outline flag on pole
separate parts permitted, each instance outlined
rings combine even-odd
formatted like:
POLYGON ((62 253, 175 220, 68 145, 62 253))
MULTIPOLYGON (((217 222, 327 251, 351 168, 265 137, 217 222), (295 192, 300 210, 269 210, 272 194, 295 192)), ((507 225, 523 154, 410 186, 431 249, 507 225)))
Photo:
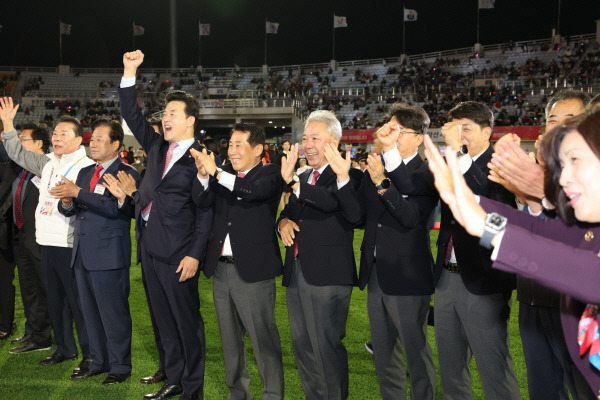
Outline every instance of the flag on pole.
POLYGON ((478 9, 493 9, 494 7, 495 0, 478 0, 478 9))
POLYGON ((413 9, 404 9, 404 21, 411 22, 416 21, 418 17, 417 11, 413 9))
POLYGON ((339 28, 348 27, 347 18, 344 16, 335 16, 334 14, 334 28, 339 28))
POLYGON ((144 27, 139 25, 135 25, 135 23, 133 23, 133 35, 135 36, 139 36, 144 35, 144 31, 145 31, 144 27))
POLYGON ((266 34, 277 34, 278 32, 279 23, 277 23, 266 21, 266 34))
POLYGON ((63 35, 70 35, 71 31, 71 25, 60 22, 60 34, 63 35))
POLYGON ((211 31, 210 30, 210 24, 203 24, 199 23, 199 35, 202 36, 206 36, 210 35, 211 31))

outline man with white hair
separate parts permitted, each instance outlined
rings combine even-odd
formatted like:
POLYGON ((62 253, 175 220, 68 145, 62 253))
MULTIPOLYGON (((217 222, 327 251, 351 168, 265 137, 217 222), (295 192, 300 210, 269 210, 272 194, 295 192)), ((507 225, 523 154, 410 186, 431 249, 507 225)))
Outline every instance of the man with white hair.
POLYGON ((351 158, 348 150, 345 159, 337 152, 341 136, 341 126, 334 114, 328 111, 317 111, 310 114, 306 122, 302 142, 303 149, 311 169, 297 176, 293 174, 298 152, 298 144, 292 146, 289 159, 282 158, 281 174, 285 182, 293 191, 290 201, 282 212, 278 224, 279 233, 286 247, 286 254, 282 284, 287 287, 287 300, 293 348, 306 399, 344 399, 348 397, 348 361, 347 352, 342 342, 344 336, 352 289, 357 280, 353 248, 353 235, 354 225, 361 217, 355 186, 359 182, 350 176, 351 158))

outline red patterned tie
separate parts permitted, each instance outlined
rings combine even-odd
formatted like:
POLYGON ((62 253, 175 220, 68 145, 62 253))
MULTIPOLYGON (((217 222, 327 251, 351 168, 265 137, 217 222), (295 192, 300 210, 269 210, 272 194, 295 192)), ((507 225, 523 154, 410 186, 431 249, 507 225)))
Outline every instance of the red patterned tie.
POLYGON ((96 168, 95 172, 90 181, 90 192, 92 192, 100 179, 100 173, 103 169, 103 166, 101 165, 97 165, 96 168))
MULTIPOLYGON (((165 165, 163 171, 163 173, 161 179, 164 178, 173 155, 173 151, 178 145, 178 143, 170 143, 169 148, 166 155, 165 165)), ((142 211, 142 216, 145 217, 149 214, 150 210, 151 210, 152 202, 150 202, 142 211)))
POLYGON ((15 195, 15 218, 17 227, 20 229, 22 228, 23 224, 22 208, 21 201, 22 190, 24 182, 28 174, 28 171, 24 170, 21 178, 18 184, 17 189, 15 195))
MULTIPOLYGON (((299 251, 298 248, 298 233, 294 234, 296 235, 294 245, 294 258, 297 258, 298 256, 299 251)), ((315 185, 317 181, 320 176, 320 172, 316 170, 314 170, 313 173, 312 182, 311 180, 311 185, 315 185)))

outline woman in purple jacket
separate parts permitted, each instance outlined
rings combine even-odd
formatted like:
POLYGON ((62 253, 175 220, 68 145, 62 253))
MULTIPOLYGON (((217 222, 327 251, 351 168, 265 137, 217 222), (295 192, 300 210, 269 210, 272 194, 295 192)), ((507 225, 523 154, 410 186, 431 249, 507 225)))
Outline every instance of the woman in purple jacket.
POLYGON ((478 198, 470 191, 461 174, 455 153, 446 154, 446 163, 429 138, 426 138, 426 154, 435 178, 435 184, 442 198, 451 208, 457 221, 472 235, 481 237, 480 245, 494 249, 492 256, 494 268, 518 274, 535 280, 562 293, 561 304, 561 318, 564 334, 571 357, 595 394, 600 394, 600 339, 598 335, 597 312, 600 299, 600 107, 569 120, 546 134, 542 140, 540 152, 545 164, 545 192, 547 200, 554 205, 561 219, 542 219, 531 216, 485 198, 478 198))

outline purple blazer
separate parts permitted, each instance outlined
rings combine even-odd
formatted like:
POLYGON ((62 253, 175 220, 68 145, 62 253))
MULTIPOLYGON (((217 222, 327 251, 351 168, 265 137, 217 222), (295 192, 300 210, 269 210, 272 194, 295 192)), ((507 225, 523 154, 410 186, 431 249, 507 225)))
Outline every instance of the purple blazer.
POLYGON ((577 337, 579 320, 586 304, 600 304, 600 258, 597 254, 600 250, 600 224, 582 224, 569 226, 559 219, 541 219, 518 211, 489 199, 481 197, 480 204, 488 212, 494 211, 508 218, 508 224, 493 267, 508 272, 512 272, 537 281, 543 285, 561 292, 561 321, 568 350, 574 363, 584 376, 594 393, 600 394, 600 372, 592 366, 588 359, 588 353, 580 357, 577 337))

